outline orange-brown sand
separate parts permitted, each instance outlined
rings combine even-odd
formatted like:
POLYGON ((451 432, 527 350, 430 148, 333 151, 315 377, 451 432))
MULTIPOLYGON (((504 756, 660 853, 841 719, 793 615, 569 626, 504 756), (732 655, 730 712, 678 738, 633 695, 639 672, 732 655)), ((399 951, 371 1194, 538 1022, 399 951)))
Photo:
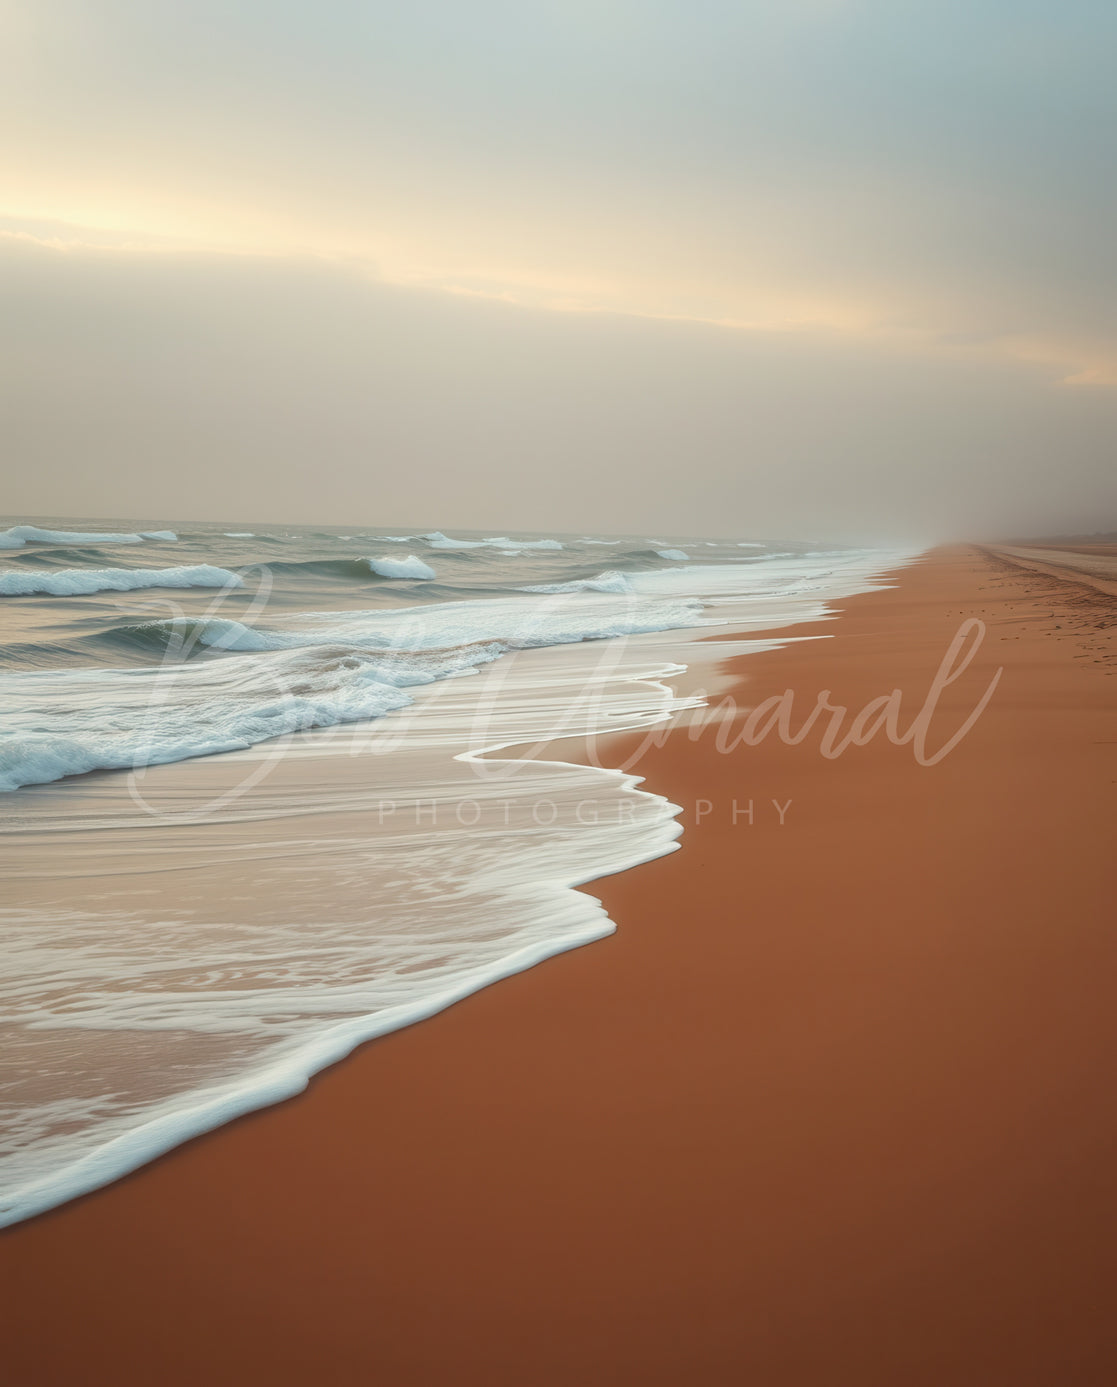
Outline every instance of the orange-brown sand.
POLYGON ((739 661, 737 699, 746 706, 791 687, 804 714, 821 688, 854 709, 897 686, 911 718, 961 620, 978 616, 989 628, 970 669, 943 693, 933 730, 945 741, 1002 664, 1005 671, 982 718, 949 756, 931 768, 882 738, 827 761, 814 737, 717 753, 713 726, 694 742, 683 729, 639 762, 649 786, 685 806, 682 851, 594 886, 619 924, 618 934, 487 989, 434 1019, 365 1046, 296 1099, 193 1142, 123 1181, 0 1236, 0 1378, 14 1387, 384 1384, 646 1387, 1102 1387, 1117 1380, 1114 1055, 1117 1051, 1112 845, 1117 728, 1108 599, 972 550, 941 551, 898 576, 898 587, 847 601, 838 620, 794 633, 832 636, 739 661))

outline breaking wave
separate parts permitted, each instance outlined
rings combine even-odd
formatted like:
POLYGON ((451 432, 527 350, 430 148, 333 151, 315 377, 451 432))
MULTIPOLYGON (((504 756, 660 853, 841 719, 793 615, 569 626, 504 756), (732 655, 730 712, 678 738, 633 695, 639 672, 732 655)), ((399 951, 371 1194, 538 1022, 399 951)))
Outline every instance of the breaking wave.
POLYGON ((370 569, 380 576, 391 579, 413 579, 430 580, 436 577, 435 570, 414 555, 408 555, 402 559, 382 558, 370 558, 365 561, 370 569))
POLYGON ((128 544, 141 543, 145 540, 158 540, 173 541, 178 539, 174 531, 156 531, 136 533, 127 532, 97 533, 49 530, 30 525, 18 525, 0 533, 0 548, 21 548, 28 542, 48 544, 128 544))
POLYGON ((68 670, 0 675, 0 692, 5 704, 7 734, 0 746, 0 790, 6 791, 98 770, 137 768, 241 749, 278 736, 382 716, 411 703, 405 688, 471 672, 504 652, 496 645, 422 655, 328 647, 237 657, 202 665, 173 665, 141 670, 68 670))
POLYGON ((117 626, 113 638, 163 654, 169 663, 138 669, 70 669, 0 673, 0 695, 6 707, 6 737, 0 749, 0 791, 91 771, 163 763, 245 747, 279 735, 384 715, 410 702, 403 689, 469 673, 507 652, 701 624, 701 603, 579 595, 576 600, 544 602, 513 598, 443 604, 406 610, 299 614, 266 629, 225 618, 178 618, 117 626), (232 651, 233 657, 188 664, 187 656, 232 651))
POLYGON ((569 593, 578 591, 612 593, 628 593, 634 591, 631 582, 623 573, 612 570, 601 573, 594 578, 549 584, 528 585, 520 588, 520 591, 546 594, 551 593, 569 593))
POLYGON ((57 596, 85 595, 103 591, 127 591, 154 587, 169 588, 203 587, 218 588, 243 587, 243 579, 231 571, 209 565, 196 565, 184 567, 157 569, 90 568, 47 571, 6 571, 0 574, 0 595, 15 596, 42 594, 57 596))

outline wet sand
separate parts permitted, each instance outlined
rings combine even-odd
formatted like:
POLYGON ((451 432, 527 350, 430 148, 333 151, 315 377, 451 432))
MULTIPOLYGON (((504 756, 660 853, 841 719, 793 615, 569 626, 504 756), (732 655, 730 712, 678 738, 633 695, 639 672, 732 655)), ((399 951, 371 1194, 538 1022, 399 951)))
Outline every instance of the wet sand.
POLYGON ((941 746, 974 707, 1000 665, 1005 670, 982 717, 948 757, 929 767, 883 737, 827 760, 815 735, 792 748, 775 738, 720 754, 713 723, 696 739, 683 727, 634 768, 685 810, 682 851, 593 886, 620 926, 616 935, 489 988, 433 1019, 365 1046, 295 1099, 195 1141, 113 1186, 0 1235, 1 1370, 14 1387, 48 1384, 446 1384, 818 1387, 1097 1387, 1117 1379, 1117 1335, 1109 1305, 1117 1264, 1114 962, 1112 832, 1117 733, 1111 597, 971 550, 940 551, 897 577, 897 588, 844 601, 839 619, 794 633, 828 635, 737 662, 742 709, 793 688, 799 723, 821 688, 853 710, 899 687, 908 725, 961 621, 978 617, 988 629, 969 669, 942 693, 927 746, 941 746))
POLYGON ((1112 546, 1097 546, 1065 549, 1055 546, 1029 547, 990 546, 990 553, 1015 565, 1062 580, 1095 588, 1110 596, 1117 596, 1117 557, 1112 546))

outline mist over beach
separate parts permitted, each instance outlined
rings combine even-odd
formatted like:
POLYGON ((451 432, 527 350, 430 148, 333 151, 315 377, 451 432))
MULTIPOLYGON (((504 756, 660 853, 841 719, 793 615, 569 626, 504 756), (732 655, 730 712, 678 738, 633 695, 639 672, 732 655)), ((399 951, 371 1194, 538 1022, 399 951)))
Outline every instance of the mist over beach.
POLYGON ((6 204, 0 211, 0 314, 11 512, 346 525, 352 516, 397 526, 733 536, 741 523, 763 535, 896 542, 1090 532, 1112 507, 1114 344, 1111 15, 1103 5, 879 5, 843 0, 707 5, 604 3, 367 6, 116 4, 109 10, 73 0, 46 9, 22 2, 7 6, 6 204))

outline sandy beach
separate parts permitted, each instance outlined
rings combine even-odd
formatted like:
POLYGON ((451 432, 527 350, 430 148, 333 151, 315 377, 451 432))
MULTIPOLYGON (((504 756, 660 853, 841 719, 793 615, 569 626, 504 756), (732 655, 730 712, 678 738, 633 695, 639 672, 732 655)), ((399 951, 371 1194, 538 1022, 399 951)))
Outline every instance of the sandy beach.
MULTIPOLYGON (((679 728, 629 768, 683 808, 682 851, 587 887, 604 901, 618 931, 482 991, 432 1019, 363 1046, 298 1097, 200 1138, 110 1187, 0 1234, 1 1374, 12 1387, 267 1384, 508 1384, 508 1387, 1099 1387, 1117 1379, 1117 1331, 1106 1311, 1117 1265, 1116 1116, 1109 1070, 1116 1046, 1111 816, 1117 751, 1111 583, 1078 581, 1052 554, 1016 563, 1010 550, 940 549, 896 575, 894 587, 842 601, 838 618, 793 631, 798 641, 735 661, 737 715, 679 728), (929 709, 923 760, 932 760, 978 706, 1003 666, 987 705, 949 755, 921 765, 914 745, 878 735, 823 756, 820 727, 790 747, 775 734, 723 751, 752 708, 791 689, 797 728, 824 689, 832 704, 859 711, 900 689, 900 727, 924 707, 937 671, 963 622, 983 636, 965 668, 929 709)), ((612 764, 637 755, 638 735, 616 748, 612 764)))

